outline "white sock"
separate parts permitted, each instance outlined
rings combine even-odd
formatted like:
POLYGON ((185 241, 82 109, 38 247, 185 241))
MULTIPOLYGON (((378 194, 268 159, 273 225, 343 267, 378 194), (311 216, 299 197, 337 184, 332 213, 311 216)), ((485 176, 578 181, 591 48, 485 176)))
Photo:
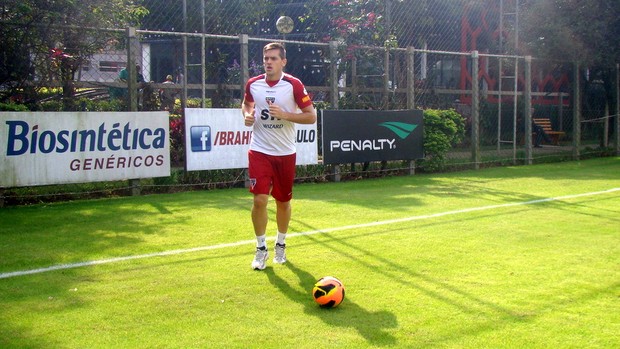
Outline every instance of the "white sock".
POLYGON ((276 242, 281 245, 284 245, 285 243, 286 233, 280 233, 278 230, 277 236, 277 240, 276 242))
POLYGON ((266 248, 266 234, 264 234, 260 236, 256 236, 257 242, 256 247, 259 248, 266 248))

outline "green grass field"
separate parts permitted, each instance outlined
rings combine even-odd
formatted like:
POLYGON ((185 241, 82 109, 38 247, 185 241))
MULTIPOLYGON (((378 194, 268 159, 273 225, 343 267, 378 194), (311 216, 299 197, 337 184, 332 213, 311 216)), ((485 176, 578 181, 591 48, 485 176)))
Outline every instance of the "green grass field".
MULTIPOLYGON (((273 266, 271 259, 265 272, 253 271, 250 267, 254 246, 250 217, 251 196, 245 188, 64 203, 0 209, 0 348, 442 348, 620 348, 620 157, 582 161, 427 175, 296 186, 290 235, 287 239, 289 264, 273 266), (343 280, 348 297, 337 309, 320 309, 309 294, 316 279, 330 274, 343 280)), ((271 203, 270 239, 273 245, 275 204, 271 203)))

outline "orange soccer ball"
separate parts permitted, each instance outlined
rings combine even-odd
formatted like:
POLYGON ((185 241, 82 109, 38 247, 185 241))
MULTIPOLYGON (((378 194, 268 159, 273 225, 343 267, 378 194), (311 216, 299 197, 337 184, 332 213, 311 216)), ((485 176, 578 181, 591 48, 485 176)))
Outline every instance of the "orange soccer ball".
POLYGON ((312 292, 313 297, 316 302, 323 308, 332 308, 338 306, 343 300, 345 296, 345 290, 344 286, 340 280, 334 277, 328 276, 319 279, 314 286, 312 292))

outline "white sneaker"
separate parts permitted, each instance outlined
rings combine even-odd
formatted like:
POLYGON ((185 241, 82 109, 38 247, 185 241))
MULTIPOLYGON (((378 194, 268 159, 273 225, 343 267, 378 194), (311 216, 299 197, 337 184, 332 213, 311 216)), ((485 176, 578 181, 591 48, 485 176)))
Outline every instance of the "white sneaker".
POLYGON ((254 270, 264 270, 266 266, 266 262, 268 258, 268 250, 266 249, 260 249, 256 248, 256 253, 251 265, 254 270))
POLYGON ((286 245, 284 244, 280 244, 276 243, 275 246, 275 255, 273 259, 273 262, 277 264, 282 264, 286 263, 287 259, 286 258, 285 249, 286 245))

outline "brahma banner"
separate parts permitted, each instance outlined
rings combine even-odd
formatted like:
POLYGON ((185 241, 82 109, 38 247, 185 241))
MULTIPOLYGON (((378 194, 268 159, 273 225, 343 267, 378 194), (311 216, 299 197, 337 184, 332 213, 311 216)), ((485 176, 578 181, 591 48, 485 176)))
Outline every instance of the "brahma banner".
POLYGON ((328 164, 340 164, 362 162, 396 160, 412 160, 424 158, 423 139, 423 110, 407 110, 391 111, 369 110, 323 110, 322 115, 323 163, 328 164))
MULTIPOLYGON (((213 108, 209 109, 194 108, 185 110, 186 162, 186 171, 248 168, 248 159, 247 155, 252 134, 252 128, 244 125, 244 121, 240 109, 221 109, 213 108)), ((311 125, 296 124, 297 160, 297 165, 318 164, 317 137, 316 123, 311 125)))
POLYGON ((0 187, 12 187, 121 180, 170 176, 169 121, 167 112, 1 112, 0 117, 0 151, 1 155, 0 172, 0 187))

